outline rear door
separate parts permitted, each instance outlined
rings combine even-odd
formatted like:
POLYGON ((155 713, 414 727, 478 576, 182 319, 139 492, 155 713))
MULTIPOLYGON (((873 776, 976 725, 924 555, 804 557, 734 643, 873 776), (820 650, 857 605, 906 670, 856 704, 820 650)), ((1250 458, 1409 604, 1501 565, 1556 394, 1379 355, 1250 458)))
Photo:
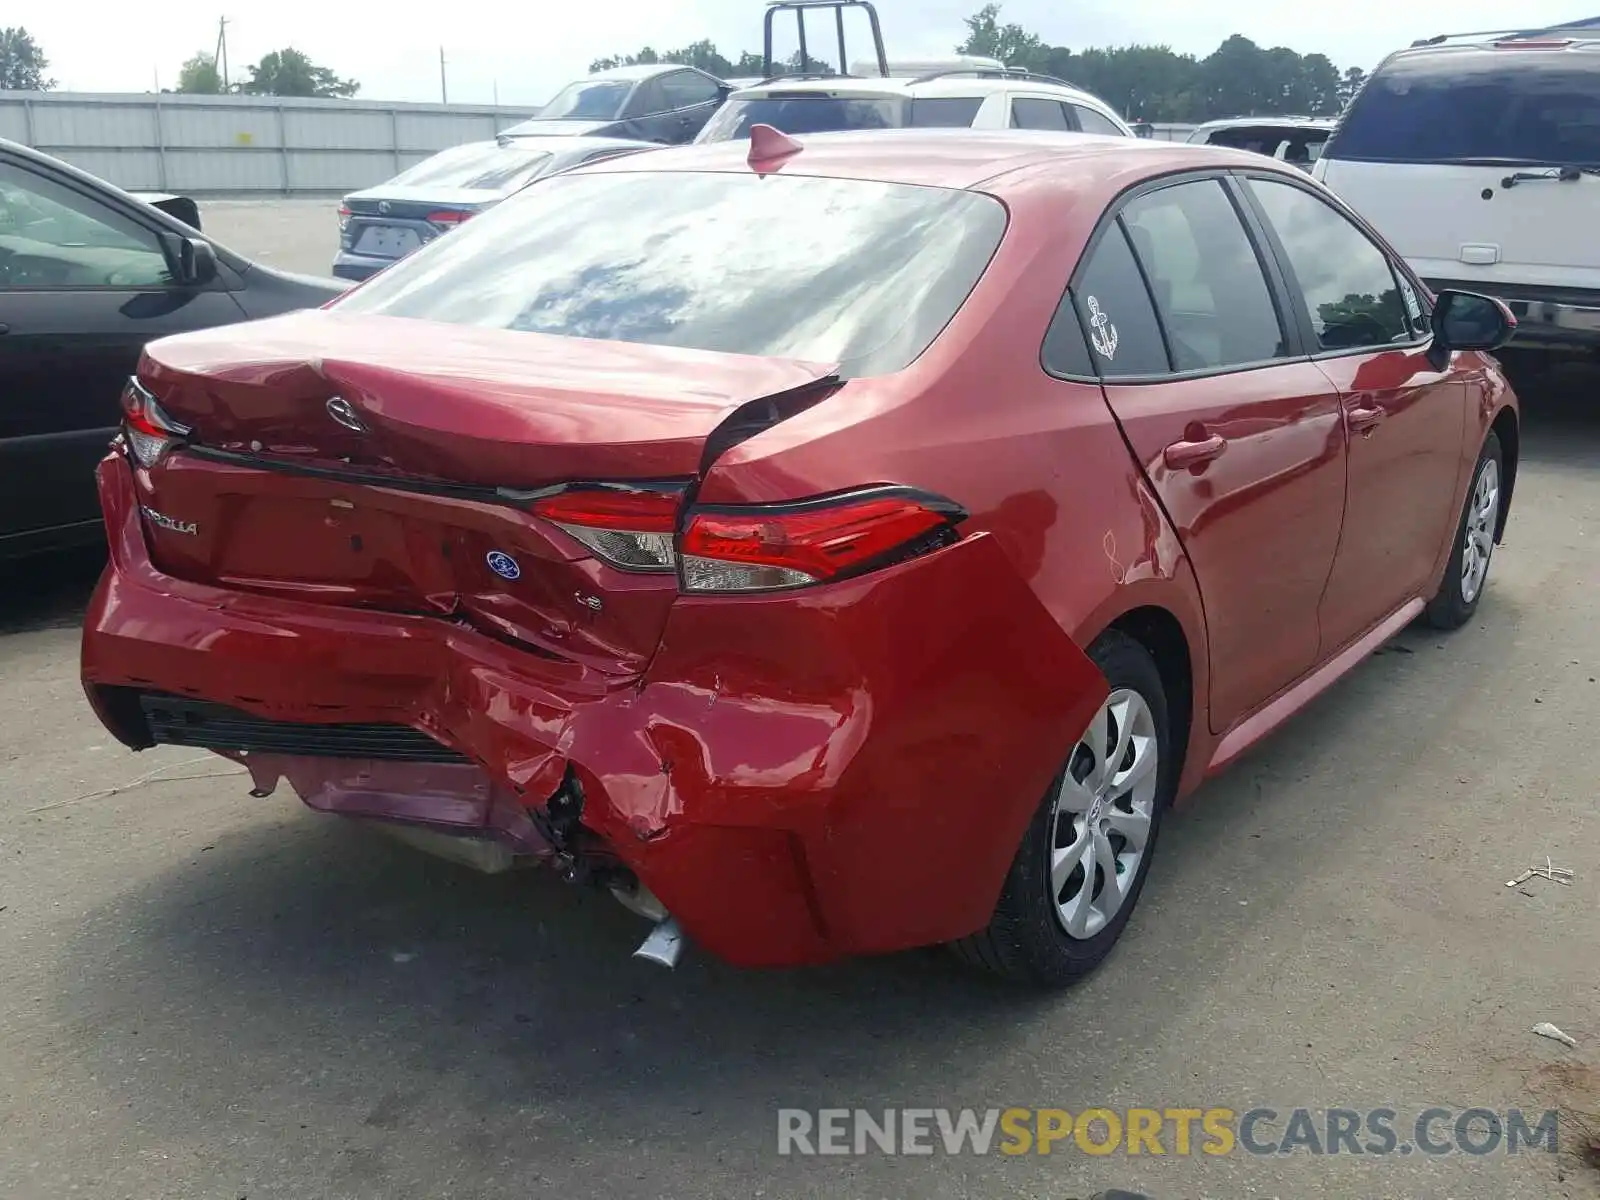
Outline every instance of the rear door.
POLYGON ((1229 180, 1206 174, 1165 181, 1133 193, 1102 228, 1074 279, 1072 293, 1108 403, 1178 533, 1199 582, 1206 616, 1211 668, 1210 720, 1217 733, 1227 729, 1316 664, 1320 639, 1316 611, 1338 546, 1345 488, 1345 446, 1337 391, 1302 354, 1298 327, 1280 309, 1275 263, 1261 258, 1253 216, 1242 215, 1229 180))
POLYGON ((666 111, 670 106, 661 85, 661 76, 641 81, 634 90, 624 110, 623 117, 628 136, 669 145, 681 140, 681 128, 677 120, 666 111))
POLYGON ((1591 288, 1600 269, 1600 239, 1594 236, 1595 217, 1600 211, 1600 179, 1581 170, 1561 179, 1561 168, 1600 166, 1600 47, 1560 43, 1544 48, 1502 46, 1443 48, 1402 53, 1380 68, 1357 98, 1319 160, 1315 173, 1376 227, 1426 282, 1456 281, 1493 291, 1496 284, 1591 288))
POLYGON ((713 80, 697 71, 683 70, 662 76, 658 82, 668 110, 663 116, 666 134, 671 142, 678 144, 692 141, 722 102, 727 91, 713 80))
POLYGON ((1418 292, 1362 229, 1306 185, 1280 177, 1250 177, 1246 185, 1283 260, 1283 270, 1317 364, 1339 391, 1349 443, 1344 532, 1320 612, 1324 656, 1331 654, 1381 621, 1407 600, 1424 593, 1454 528, 1469 396, 1466 383, 1447 366, 1442 373, 1429 362, 1430 327, 1418 292))
POLYGON ((244 316, 220 280, 201 289, 173 286, 168 261, 156 230, 69 179, 0 155, 0 544, 43 532, 99 522, 93 468, 114 435, 121 415, 119 396, 144 344, 154 337, 237 320, 244 316))

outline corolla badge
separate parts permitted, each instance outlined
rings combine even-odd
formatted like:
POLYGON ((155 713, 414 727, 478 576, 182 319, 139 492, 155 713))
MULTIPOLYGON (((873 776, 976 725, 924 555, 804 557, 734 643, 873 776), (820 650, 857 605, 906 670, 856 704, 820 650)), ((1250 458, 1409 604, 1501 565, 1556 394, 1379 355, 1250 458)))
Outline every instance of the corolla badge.
POLYGON ((175 533, 192 536, 197 534, 197 525, 193 522, 180 520, 162 513, 147 506, 141 506, 143 513, 150 522, 158 527, 175 533))
POLYGON ((517 580, 520 576, 520 567, 516 560, 509 555, 499 550, 489 552, 486 556, 486 561, 489 568, 496 574, 507 580, 517 580))
POLYGON ((367 428, 352 405, 341 397, 335 396, 326 401, 326 409, 333 420, 350 430, 360 433, 367 433, 367 428))

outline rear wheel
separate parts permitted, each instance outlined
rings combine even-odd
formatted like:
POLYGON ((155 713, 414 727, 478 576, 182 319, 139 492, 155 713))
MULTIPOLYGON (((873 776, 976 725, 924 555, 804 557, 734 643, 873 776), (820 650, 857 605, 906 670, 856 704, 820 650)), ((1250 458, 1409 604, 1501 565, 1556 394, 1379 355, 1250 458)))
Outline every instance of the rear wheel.
POLYGON ((1498 437, 1492 430, 1484 442, 1458 523, 1451 557, 1439 589, 1428 605, 1425 614, 1429 624, 1438 629, 1451 630, 1464 625, 1474 613, 1485 589, 1498 525, 1503 474, 1503 454, 1498 437))
POLYGON ((952 945, 962 959, 1014 981, 1050 986, 1070 985, 1089 974, 1108 954, 1132 915, 1150 866, 1163 813, 1176 786, 1176 758, 1171 752, 1167 704, 1160 674, 1151 655, 1141 644, 1119 631, 1107 631, 1088 652, 1107 679, 1111 691, 1071 751, 1025 834, 988 928, 952 945))

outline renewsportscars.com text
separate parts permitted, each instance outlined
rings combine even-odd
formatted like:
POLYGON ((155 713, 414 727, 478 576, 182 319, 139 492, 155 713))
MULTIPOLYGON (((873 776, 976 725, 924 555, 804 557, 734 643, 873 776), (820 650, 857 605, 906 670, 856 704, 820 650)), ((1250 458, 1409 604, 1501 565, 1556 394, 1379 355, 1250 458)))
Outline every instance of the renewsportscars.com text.
POLYGON ((1262 1107, 1240 1111, 1230 1108, 1090 1108, 1074 1113, 1063 1108, 779 1109, 778 1150, 781 1155, 1048 1155, 1054 1153, 1203 1156, 1292 1154, 1377 1156, 1514 1154, 1527 1150, 1557 1151, 1558 1115, 1552 1110, 1530 1115, 1518 1110, 1428 1108, 1419 1110, 1333 1108, 1278 1110, 1262 1107))

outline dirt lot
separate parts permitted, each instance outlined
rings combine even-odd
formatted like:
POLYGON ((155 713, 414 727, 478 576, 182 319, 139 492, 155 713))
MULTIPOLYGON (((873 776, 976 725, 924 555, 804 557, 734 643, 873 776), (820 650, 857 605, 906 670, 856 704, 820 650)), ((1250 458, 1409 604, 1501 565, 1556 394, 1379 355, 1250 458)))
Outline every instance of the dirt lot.
MULTIPOLYGON (((1409 631, 1171 822, 1142 910, 1110 966, 1074 994, 1023 996, 966 975, 931 951, 807 972, 744 974, 690 954, 670 974, 628 958, 645 927, 613 903, 536 876, 482 877, 302 809, 292 798, 251 799, 227 763, 175 749, 128 755, 93 722, 76 683, 76 623, 95 574, 93 557, 9 567, 0 585, 0 1170, 0 1197, 249 1200, 559 1197, 1071 1197, 1118 1185, 1155 1197, 1598 1197, 1600 1176, 1569 1154, 1093 1157, 1066 1146, 1050 1156, 779 1158, 777 1108, 925 1106, 1330 1108, 1600 1110, 1599 940, 1600 582, 1600 396, 1591 377, 1529 391, 1524 459, 1512 521, 1478 619, 1455 636, 1409 631), (1577 872, 1574 885, 1503 882, 1545 855, 1577 872), (1577 1038, 1576 1051, 1530 1033, 1546 1020, 1577 1038)), ((332 203, 210 206, 206 225, 242 249, 296 270, 325 270, 333 241, 332 203)))

